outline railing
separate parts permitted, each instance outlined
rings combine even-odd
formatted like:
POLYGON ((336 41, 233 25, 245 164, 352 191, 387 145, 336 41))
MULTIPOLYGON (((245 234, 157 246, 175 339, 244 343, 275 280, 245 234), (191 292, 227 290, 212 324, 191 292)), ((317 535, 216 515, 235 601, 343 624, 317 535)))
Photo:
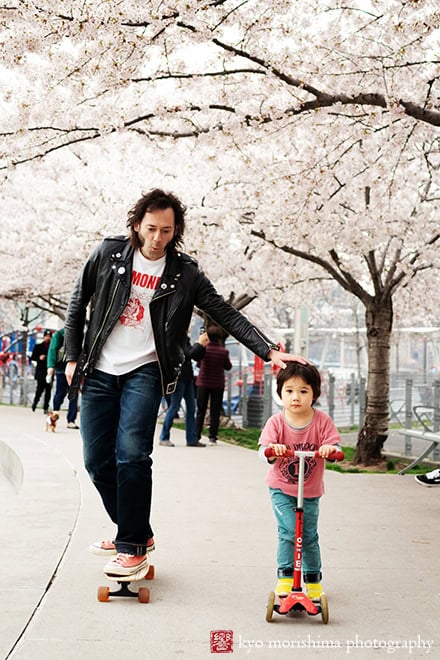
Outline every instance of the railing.
MULTIPOLYGON (((271 372, 267 371, 264 375, 261 383, 254 384, 249 374, 244 373, 243 378, 234 382, 234 376, 228 372, 224 403, 225 414, 229 417, 239 418, 239 421, 244 428, 249 427, 261 428, 272 414, 281 408, 281 403, 276 394, 276 387, 275 380, 271 372)), ((327 378, 323 379, 321 396, 318 403, 319 407, 330 415, 338 426, 350 427, 358 425, 363 416, 365 404, 365 378, 357 384, 354 376, 348 381, 338 381, 331 375, 327 378)))
MULTIPOLYGON (((427 382, 420 378, 416 379, 405 378, 397 379, 394 376, 390 390, 390 425, 398 424, 402 427, 409 428, 423 424, 421 420, 433 431, 438 431, 440 427, 440 379, 427 382)), ((251 427, 262 428, 269 417, 277 410, 281 409, 281 403, 276 394, 275 380, 271 372, 265 371, 262 383, 256 384, 250 381, 251 376, 245 373, 242 380, 234 381, 234 376, 228 373, 224 405, 226 416, 237 418, 243 427, 251 427)), ((363 418, 365 407, 366 381, 363 377, 358 382, 353 373, 350 380, 338 380, 331 374, 323 377, 321 397, 318 402, 319 407, 330 415, 338 427, 346 427, 359 426, 363 418)), ((409 456, 412 452, 411 439, 407 437, 405 445, 405 454, 409 456)))

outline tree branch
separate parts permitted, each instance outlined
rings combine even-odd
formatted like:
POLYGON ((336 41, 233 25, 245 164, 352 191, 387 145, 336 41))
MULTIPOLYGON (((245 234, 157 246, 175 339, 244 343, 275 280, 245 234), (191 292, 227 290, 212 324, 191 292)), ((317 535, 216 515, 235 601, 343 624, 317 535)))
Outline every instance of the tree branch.
MULTIPOLYGON (((227 51, 256 63, 288 85, 305 91, 315 97, 315 101, 305 101, 297 107, 288 109, 286 114, 295 115, 310 111, 333 106, 337 104, 346 105, 364 105, 377 107, 388 108, 388 104, 384 95, 376 92, 356 94, 357 95, 332 94, 324 92, 304 81, 286 74, 261 58, 214 38, 212 43, 227 51)), ((436 126, 440 126, 440 111, 430 109, 400 98, 399 103, 407 115, 417 120, 436 126)))
POLYGON ((263 231, 251 230, 251 235, 260 238, 277 249, 319 266, 328 272, 335 281, 341 285, 344 289, 357 297, 363 302, 371 300, 371 297, 351 275, 351 274, 344 270, 336 252, 332 249, 329 253, 337 268, 336 270, 327 260, 320 257, 286 245, 279 245, 272 239, 268 239, 263 231))

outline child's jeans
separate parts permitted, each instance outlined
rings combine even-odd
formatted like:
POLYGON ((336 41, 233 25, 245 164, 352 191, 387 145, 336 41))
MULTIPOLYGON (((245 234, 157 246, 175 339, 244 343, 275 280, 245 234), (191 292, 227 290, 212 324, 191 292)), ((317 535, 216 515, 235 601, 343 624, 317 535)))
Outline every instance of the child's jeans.
MULTIPOLYGON (((278 577, 291 577, 293 573, 295 526, 295 509, 297 502, 297 498, 286 494, 279 489, 269 488, 273 508, 278 526, 278 550, 277 554, 278 572, 278 577)), ((303 551, 303 574, 305 582, 319 582, 321 578, 321 559, 319 543, 318 526, 319 505, 320 497, 304 498, 303 504, 304 512, 303 551)))

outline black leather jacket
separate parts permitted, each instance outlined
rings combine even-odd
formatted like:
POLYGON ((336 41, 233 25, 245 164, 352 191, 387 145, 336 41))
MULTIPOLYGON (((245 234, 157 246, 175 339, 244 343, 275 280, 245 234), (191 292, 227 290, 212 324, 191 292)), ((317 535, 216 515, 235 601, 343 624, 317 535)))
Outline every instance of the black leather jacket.
MULTIPOLYGON (((174 391, 185 357, 185 348, 187 344, 187 333, 194 307, 204 311, 219 325, 261 358, 266 359, 270 350, 279 348, 240 313, 227 303, 200 269, 196 261, 186 254, 169 252, 164 271, 150 304, 150 314, 161 375, 163 393, 168 395, 174 391)), ((93 369, 104 344, 129 300, 134 249, 125 236, 104 239, 92 253, 82 269, 71 296, 65 323, 65 361, 77 361, 77 366, 70 392, 71 397, 76 396, 81 382, 93 369), (83 337, 88 304, 91 303, 90 318, 85 338, 83 337)))

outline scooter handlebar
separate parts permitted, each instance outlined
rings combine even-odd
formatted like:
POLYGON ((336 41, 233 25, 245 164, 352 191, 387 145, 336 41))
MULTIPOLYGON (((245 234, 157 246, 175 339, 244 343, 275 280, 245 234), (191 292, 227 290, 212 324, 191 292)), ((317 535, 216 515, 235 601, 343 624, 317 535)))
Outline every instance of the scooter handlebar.
MULTIPOLYGON (((277 457, 275 458, 293 458, 295 455, 295 450, 287 449, 285 454, 281 456, 277 455, 271 447, 267 447, 264 451, 265 458, 277 457)), ((340 450, 335 450, 326 460, 336 461, 340 461, 344 460, 344 452, 340 450)), ((322 458, 318 450, 313 453, 315 458, 322 458)))

